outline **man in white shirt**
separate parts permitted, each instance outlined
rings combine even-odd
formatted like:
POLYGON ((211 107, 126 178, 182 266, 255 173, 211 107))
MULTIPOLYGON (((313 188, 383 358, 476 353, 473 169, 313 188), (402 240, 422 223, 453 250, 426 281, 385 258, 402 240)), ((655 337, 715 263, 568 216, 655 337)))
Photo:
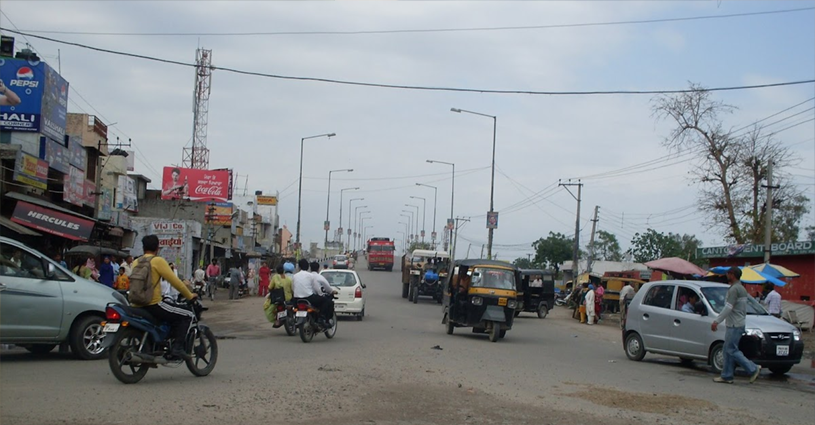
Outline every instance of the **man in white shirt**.
POLYGON ((315 261, 310 264, 311 271, 314 276, 315 281, 319 286, 319 290, 317 293, 325 300, 323 308, 320 309, 324 319, 328 321, 329 326, 333 326, 332 320, 334 313, 334 308, 333 295, 338 291, 335 291, 325 277, 319 274, 320 264, 315 261), (321 296, 324 295, 330 295, 333 297, 321 296))
MULTIPOLYGON (((619 308, 621 319, 625 317, 626 313, 627 304, 634 297, 635 293, 634 289, 629 282, 625 282, 624 286, 621 290, 619 294, 619 308)), ((622 319, 621 322, 622 325, 622 319)))
POLYGON ((773 289, 766 297, 764 302, 766 307, 767 307, 768 313, 780 319, 782 313, 781 306, 781 297, 779 293, 775 290, 775 286, 773 289))
POLYGON ((133 257, 131 256, 127 256, 123 261, 120 266, 120 267, 125 269, 125 275, 130 276, 132 272, 132 267, 133 257))

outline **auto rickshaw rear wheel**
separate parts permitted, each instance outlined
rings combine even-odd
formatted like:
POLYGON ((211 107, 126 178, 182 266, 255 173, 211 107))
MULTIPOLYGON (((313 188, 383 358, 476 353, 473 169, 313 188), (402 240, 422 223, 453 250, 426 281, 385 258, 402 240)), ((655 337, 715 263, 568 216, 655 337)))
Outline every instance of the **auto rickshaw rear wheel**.
POLYGON ((455 327, 449 315, 446 318, 446 332, 448 335, 452 335, 454 333, 454 329, 455 327))

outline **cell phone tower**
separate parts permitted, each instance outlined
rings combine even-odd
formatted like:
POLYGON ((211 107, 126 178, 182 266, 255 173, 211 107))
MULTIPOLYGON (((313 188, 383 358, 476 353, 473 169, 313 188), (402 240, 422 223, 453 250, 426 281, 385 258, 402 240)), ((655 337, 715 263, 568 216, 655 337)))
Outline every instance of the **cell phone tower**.
POLYGON ((209 150, 207 146, 207 135, 208 113, 212 74, 211 59, 211 50, 197 48, 196 55, 195 81, 193 103, 193 134, 191 146, 183 149, 182 167, 197 169, 209 169, 209 150))

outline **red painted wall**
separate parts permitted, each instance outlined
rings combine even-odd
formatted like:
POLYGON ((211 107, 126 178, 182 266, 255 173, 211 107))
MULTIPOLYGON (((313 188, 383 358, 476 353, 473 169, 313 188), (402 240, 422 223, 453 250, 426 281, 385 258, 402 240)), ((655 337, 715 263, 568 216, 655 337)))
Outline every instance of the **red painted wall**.
MULTIPOLYGON (((784 300, 795 302, 804 302, 808 304, 815 302, 815 254, 803 255, 775 256, 771 257, 771 263, 783 266, 801 275, 799 278, 788 279, 787 285, 776 289, 781 295, 784 300)), ((710 267, 723 266, 742 266, 759 264, 763 262, 761 258, 710 258, 710 267)), ((746 287, 751 294, 755 292, 754 288, 746 287)), ((755 288, 760 287, 755 284, 755 288)))

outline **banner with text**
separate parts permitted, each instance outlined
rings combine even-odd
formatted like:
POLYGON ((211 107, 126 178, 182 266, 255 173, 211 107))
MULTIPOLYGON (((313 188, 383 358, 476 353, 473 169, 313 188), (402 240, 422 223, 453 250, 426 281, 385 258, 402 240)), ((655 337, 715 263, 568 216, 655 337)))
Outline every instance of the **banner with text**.
POLYGON ((161 198, 166 200, 181 199, 204 202, 226 202, 230 199, 229 192, 229 170, 203 170, 172 167, 164 167, 162 183, 162 194, 161 198))
POLYGON ((34 156, 18 151, 15 167, 14 176, 14 180, 43 190, 47 190, 48 163, 34 156))

